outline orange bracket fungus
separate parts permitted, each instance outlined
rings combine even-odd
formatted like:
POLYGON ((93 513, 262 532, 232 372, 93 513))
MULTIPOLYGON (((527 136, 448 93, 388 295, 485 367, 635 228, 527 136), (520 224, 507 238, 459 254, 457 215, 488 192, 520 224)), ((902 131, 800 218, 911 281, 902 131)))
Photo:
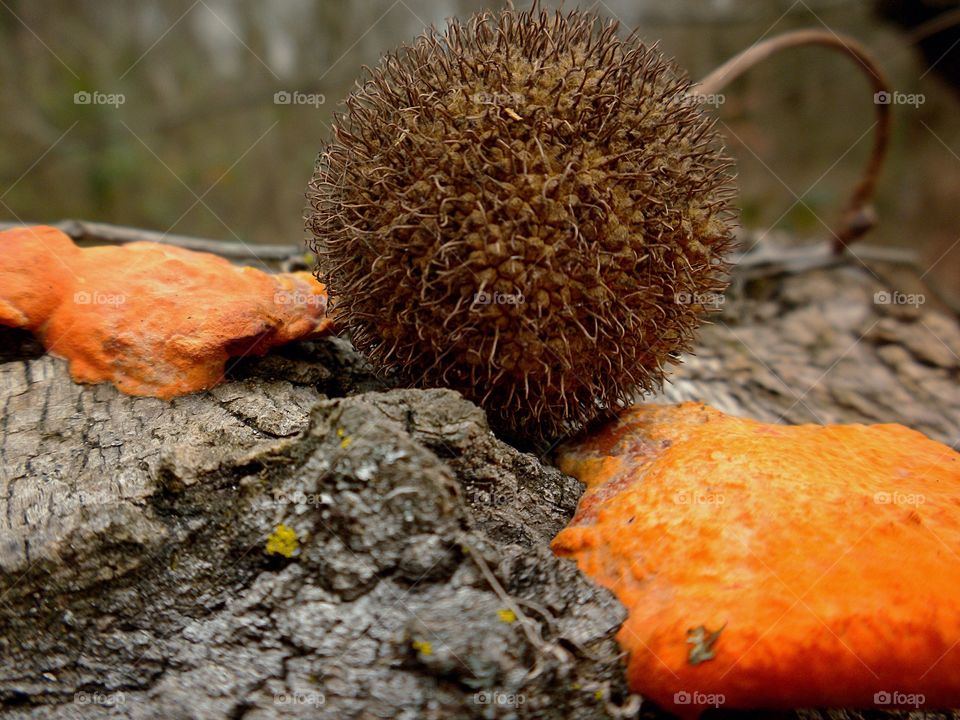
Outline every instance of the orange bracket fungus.
POLYGON ((73 380, 86 383, 111 382, 124 393, 169 398, 212 387, 222 380, 228 357, 262 354, 276 345, 329 332, 332 324, 326 316, 327 298, 324 287, 308 273, 272 275, 250 267, 238 267, 217 256, 150 242, 136 242, 121 246, 79 248, 59 230, 40 226, 15 229, 0 233, 0 324, 32 331, 50 353, 68 359, 73 380))
POLYGON ((637 405, 595 434, 560 449, 559 467, 588 485, 573 521, 552 542, 556 554, 576 559, 581 570, 617 595, 630 613, 617 638, 628 655, 629 688, 686 717, 713 706, 744 709, 831 707, 936 709, 960 704, 960 453, 900 425, 780 426, 732 417, 698 403, 677 406, 637 405))

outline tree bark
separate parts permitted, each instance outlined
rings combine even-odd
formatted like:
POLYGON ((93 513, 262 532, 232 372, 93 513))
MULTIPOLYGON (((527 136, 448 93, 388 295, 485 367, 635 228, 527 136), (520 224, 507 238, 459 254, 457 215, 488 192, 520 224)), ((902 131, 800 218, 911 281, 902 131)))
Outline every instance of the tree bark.
MULTIPOLYGON (((572 516, 582 487, 540 457, 519 451, 492 435, 481 411, 449 390, 399 390, 373 375, 345 338, 300 343, 233 365, 227 382, 210 391, 168 401, 124 396, 108 385, 74 385, 62 360, 47 356, 26 333, 0 330, 0 701, 6 718, 60 718, 600 718, 659 714, 627 693, 615 634, 625 614, 612 595, 583 578, 572 563, 553 558, 547 544, 572 516), (282 524, 295 532, 298 546, 292 557, 267 553, 268 540, 282 524)), ((746 263, 700 343, 653 402, 701 400, 727 412, 781 422, 902 422, 950 445, 960 441, 960 326, 907 268, 850 262, 802 270, 746 263), (924 304, 884 303, 878 292, 925 293, 924 304)), ((806 712, 803 717, 860 715, 806 712)))

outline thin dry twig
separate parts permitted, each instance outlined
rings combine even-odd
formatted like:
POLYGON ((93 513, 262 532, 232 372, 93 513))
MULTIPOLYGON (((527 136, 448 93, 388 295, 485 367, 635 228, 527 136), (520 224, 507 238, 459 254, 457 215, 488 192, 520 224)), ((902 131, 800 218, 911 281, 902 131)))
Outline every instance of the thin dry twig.
POLYGON ((847 245, 862 236, 876 224, 876 213, 873 207, 872 200, 887 151, 891 132, 891 104, 875 101, 882 93, 889 97, 890 89, 889 83, 872 54, 856 40, 829 30, 799 30, 785 33, 752 46, 734 57, 713 71, 695 87, 694 91, 702 95, 713 95, 747 71, 776 53, 791 48, 806 46, 822 46, 837 50, 856 60, 870 80, 874 94, 877 119, 872 150, 864 175, 854 190, 833 233, 833 251, 838 254, 843 252, 847 245))
POLYGON ((903 39, 906 44, 914 45, 945 30, 960 24, 960 7, 931 19, 916 27, 906 34, 903 39))

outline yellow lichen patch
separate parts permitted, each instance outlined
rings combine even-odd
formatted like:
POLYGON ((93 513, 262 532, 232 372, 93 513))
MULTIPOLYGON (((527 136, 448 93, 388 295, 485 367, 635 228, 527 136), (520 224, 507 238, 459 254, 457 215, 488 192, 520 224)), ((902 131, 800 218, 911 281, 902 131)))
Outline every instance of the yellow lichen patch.
POLYGON ((295 530, 284 524, 279 524, 268 538, 266 544, 266 553, 272 555, 280 555, 287 558, 290 558, 299 553, 300 546, 295 530))
POLYGON ((516 613, 512 610, 508 609, 500 609, 497 614, 499 618, 502 622, 510 624, 516 621, 517 617, 516 613))
POLYGON ((411 644, 414 650, 415 650, 422 655, 429 656, 433 654, 432 642, 421 640, 414 640, 411 644))

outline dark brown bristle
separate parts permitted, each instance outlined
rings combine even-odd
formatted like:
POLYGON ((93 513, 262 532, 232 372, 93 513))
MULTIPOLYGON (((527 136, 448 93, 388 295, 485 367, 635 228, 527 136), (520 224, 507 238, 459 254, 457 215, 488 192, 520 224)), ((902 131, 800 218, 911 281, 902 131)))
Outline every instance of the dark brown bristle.
POLYGON ((308 224, 321 280, 328 284, 337 320, 351 332, 354 343, 376 366, 393 370, 410 385, 453 387, 485 408, 493 425, 514 435, 540 440, 566 433, 595 416, 663 383, 664 367, 689 348, 704 309, 695 299, 724 291, 732 223, 730 166, 711 121, 688 95, 691 83, 655 49, 617 36, 617 27, 580 12, 550 14, 538 10, 487 12, 429 33, 386 57, 360 81, 335 121, 334 138, 322 149, 308 192, 308 224))

